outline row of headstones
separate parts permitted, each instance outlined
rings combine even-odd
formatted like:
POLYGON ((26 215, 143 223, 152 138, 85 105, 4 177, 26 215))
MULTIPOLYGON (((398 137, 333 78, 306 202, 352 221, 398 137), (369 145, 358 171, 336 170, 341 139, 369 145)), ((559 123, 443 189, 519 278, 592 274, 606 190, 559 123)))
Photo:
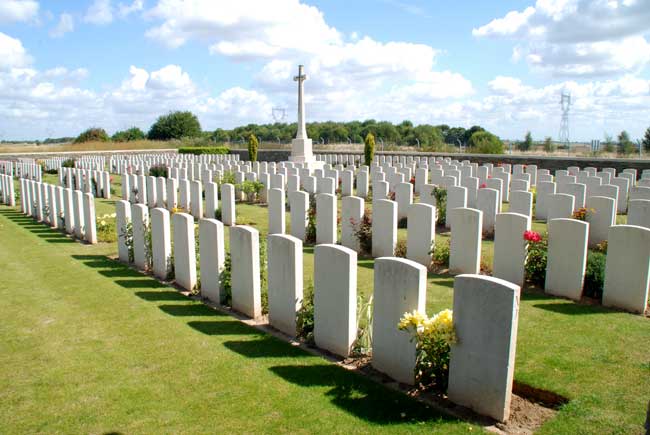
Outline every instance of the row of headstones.
MULTIPOLYGON (((501 280, 477 275, 464 275, 456 278, 454 296, 454 322, 459 341, 452 348, 448 394, 451 400, 499 420, 506 420, 509 414, 518 320, 519 287, 501 280), (469 357, 480 360, 482 364, 468 364, 469 357)), ((406 259, 383 257, 376 260, 374 269, 372 365, 378 370, 403 383, 414 384, 415 346, 408 333, 396 329, 403 312, 425 311, 426 289, 426 267, 406 259)), ((347 247, 331 244, 318 244, 314 251, 314 338, 318 347, 342 356, 349 354, 357 333, 357 253, 347 247)), ((154 207, 150 212, 144 204, 131 204, 122 200, 116 204, 118 228, 133 224, 133 257, 136 268, 147 269, 146 231, 151 231, 152 249, 152 272, 163 280, 169 275, 172 257, 176 283, 189 291, 197 286, 197 277, 194 218, 186 213, 173 213, 173 256, 169 210, 154 207)), ((303 296, 303 262, 302 241, 289 235, 273 234, 268 236, 268 304, 270 325, 292 337, 296 335, 296 318, 303 296)), ((230 230, 232 308, 253 319, 262 314, 260 279, 259 231, 249 226, 232 226, 230 230)), ((220 272, 224 269, 225 253, 224 224, 216 219, 200 219, 199 224, 200 295, 216 303, 222 303, 220 272)), ((122 261, 129 262, 129 250, 123 231, 118 231, 119 256, 122 261)))
MULTIPOLYGON (((615 225, 608 228, 608 246, 603 297, 603 304, 639 313, 644 313, 648 302, 648 288, 650 284, 650 229, 633 225, 615 225)), ((582 294, 587 258, 587 250, 590 224, 579 220, 562 218, 550 220, 548 228, 548 244, 545 289, 548 293, 579 300, 582 294)), ((531 229, 530 217, 514 213, 499 213, 496 218, 492 275, 521 286, 524 282, 527 251, 527 243, 524 238, 524 232, 531 229)), ((483 213, 479 210, 468 208, 457 208, 450 211, 452 224, 449 267, 452 273, 479 273, 481 257, 481 233, 483 213)))
POLYGON ((59 170, 59 185, 72 189, 80 190, 86 193, 91 193, 95 196, 110 199, 111 195, 110 174, 108 171, 91 169, 67 168, 60 167, 59 170))
POLYGON ((47 223, 53 228, 62 229, 67 233, 87 242, 93 244, 97 243, 97 235, 94 196, 90 193, 83 193, 82 191, 29 180, 21 179, 20 184, 21 193, 20 204, 23 213, 32 217, 39 222, 47 223))
POLYGON ((81 156, 75 160, 75 167, 80 169, 84 169, 102 171, 105 169, 106 163, 106 156, 81 156))
POLYGON ((212 154, 197 155, 185 154, 131 154, 127 155, 119 155, 111 156, 109 163, 109 171, 116 174, 129 173, 138 173, 138 169, 142 171, 141 173, 146 173, 150 167, 157 165, 171 166, 174 163, 181 165, 192 164, 213 164, 239 161, 239 155, 229 154, 224 155, 212 154))
POLYGON ((31 159, 31 162, 17 161, 0 161, 0 173, 7 175, 30 179, 38 181, 42 181, 42 168, 31 159))
POLYGON ((15 206, 15 190, 13 177, 10 175, 0 174, 0 203, 11 206, 15 206))

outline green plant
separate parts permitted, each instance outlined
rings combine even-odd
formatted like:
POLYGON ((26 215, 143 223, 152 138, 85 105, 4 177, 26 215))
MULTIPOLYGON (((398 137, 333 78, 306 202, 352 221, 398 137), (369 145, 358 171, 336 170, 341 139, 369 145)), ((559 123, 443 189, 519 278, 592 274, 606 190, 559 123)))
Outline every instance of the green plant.
POLYGON ((195 155, 210 154, 230 154, 230 149, 226 147, 222 146, 215 146, 213 147, 181 147, 177 150, 179 154, 191 154, 195 155))
POLYGON ((450 244, 451 240, 450 239, 443 243, 435 243, 435 239, 432 243, 432 248, 430 252, 432 255, 432 263, 436 266, 442 268, 449 268, 450 252, 450 244))
POLYGON ((351 352, 352 356, 361 356, 370 355, 372 350, 372 334, 373 312, 373 297, 371 294, 366 300, 362 295, 358 295, 357 300, 357 336, 353 344, 351 352))
POLYGON ((143 223, 144 239, 145 245, 145 249, 146 269, 150 271, 153 267, 153 258, 152 235, 152 230, 150 221, 147 218, 143 223))
POLYGON ((220 274, 221 296, 221 303, 226 306, 232 306, 232 284, 231 280, 232 274, 232 261, 231 257, 230 252, 227 252, 224 261, 224 265, 223 269, 220 274))
POLYGON ((155 123, 151 127, 148 133, 148 139, 155 140, 161 140, 180 139, 186 137, 197 137, 201 136, 201 127, 198 119, 195 115, 188 111, 175 111, 159 117, 155 123))
POLYGON ((471 148, 472 152, 484 154, 504 154, 504 146, 502 141, 495 135, 486 131, 477 131, 469 138, 468 145, 471 148))
POLYGON ((612 153, 615 151, 615 143, 614 143, 612 135, 605 133, 604 136, 604 140, 602 144, 605 152, 612 153))
POLYGON ((372 251, 372 222, 371 211, 367 208, 362 216, 361 221, 357 222, 351 219, 351 223, 354 228, 354 233, 359 242, 360 247, 363 253, 370 255, 372 251))
POLYGON ((296 319, 297 337, 308 343, 313 344, 314 340, 313 332, 314 330, 314 291, 313 284, 310 280, 304 288, 303 297, 300 308, 297 312, 296 319))
POLYGON ((544 141, 543 148, 544 146, 544 151, 548 153, 553 153, 556 149, 556 147, 552 140, 553 139, 549 136, 547 136, 544 141))
POLYGON ((373 133, 368 132, 364 141, 364 162, 366 166, 370 166, 374 157, 375 151, 375 139, 373 133))
POLYGON ((308 224, 306 230, 306 234, 305 236, 306 242, 312 244, 316 242, 316 211, 315 196, 310 196, 310 204, 308 214, 308 224))
POLYGON ((149 169, 149 175, 155 177, 162 177, 167 178, 168 176, 168 170, 166 165, 162 164, 158 164, 151 166, 149 169))
POLYGON ((68 168, 74 168, 75 166, 75 160, 71 158, 64 160, 61 165, 61 167, 68 168))
POLYGON ((111 243, 116 241, 117 237, 116 224, 116 213, 102 215, 96 218, 96 223, 97 235, 98 241, 103 242, 111 243))
POLYGON ((531 283, 540 287, 544 286, 546 273, 548 241, 546 237, 543 237, 538 233, 534 231, 525 231, 523 236, 524 240, 528 242, 528 251, 525 263, 525 272, 526 280, 531 283))
POLYGON ((626 131, 622 131, 618 137, 617 150, 618 154, 623 155, 628 155, 634 153, 634 143, 630 139, 629 135, 626 131))
POLYGON ((524 141, 520 142, 518 142, 517 147, 520 150, 525 152, 530 150, 533 146, 533 142, 532 135, 530 131, 528 131, 525 136, 525 137, 524 141))
POLYGON ((262 314, 268 314, 268 286, 267 263, 267 253, 266 238, 259 238, 259 253, 260 275, 260 284, 261 298, 262 314))
POLYGON ((256 201, 259 196, 259 194, 264 187, 264 184, 258 181, 254 181, 246 180, 241 185, 241 189, 245 194, 247 198, 248 202, 252 203, 256 201))
POLYGON ((450 346, 457 341, 453 323, 453 312, 447 309, 440 312, 430 319, 426 314, 415 310, 411 313, 405 313, 397 326, 399 330, 411 333, 413 339, 416 343, 416 354, 415 379, 421 389, 434 389, 443 392, 447 390, 449 370, 450 346))
POLYGON ((250 134, 248 142, 248 146, 249 160, 252 161, 257 161, 257 159, 259 143, 257 138, 254 134, 250 134))
POLYGON ((584 291, 584 295, 593 298, 601 300, 602 296, 605 277, 606 255, 600 252, 589 252, 587 259, 583 289, 584 291))
POLYGON ((446 222, 446 210, 447 194, 447 190, 443 187, 436 186, 432 191, 432 195, 434 196, 436 203, 436 210, 437 214, 436 223, 439 225, 444 225, 446 222))
POLYGON ((407 245, 406 240, 402 239, 399 239, 396 244, 394 251, 394 256, 397 257, 402 258, 406 258, 407 252, 407 245))
POLYGON ((110 139, 105 130, 101 128, 90 128, 83 132, 75 139, 74 143, 80 143, 93 141, 108 142, 110 139))
POLYGON ((133 127, 126 130, 116 132, 111 138, 115 142, 126 142, 146 139, 146 135, 139 127, 133 127))
POLYGON ((237 183, 236 182, 234 173, 229 171, 225 171, 227 172, 222 173, 220 179, 216 180, 218 185, 225 184, 231 184, 236 185, 237 183))
POLYGON ((134 248, 133 229, 133 225, 131 221, 127 219, 126 225, 120 229, 120 237, 124 238, 124 243, 127 248, 128 252, 129 262, 133 264, 134 258, 134 248))

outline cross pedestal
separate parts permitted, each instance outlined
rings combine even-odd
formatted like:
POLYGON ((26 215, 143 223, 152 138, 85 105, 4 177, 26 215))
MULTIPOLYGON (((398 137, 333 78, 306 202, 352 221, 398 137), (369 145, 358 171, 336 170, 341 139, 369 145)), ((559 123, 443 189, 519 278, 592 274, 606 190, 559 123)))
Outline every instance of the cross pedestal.
POLYGON ((307 75, 304 74, 304 69, 303 65, 299 65, 299 75, 294 77, 294 81, 298 81, 298 126, 296 138, 292 140, 292 151, 289 161, 302 164, 311 170, 324 167, 324 163, 316 160, 313 155, 312 148, 312 140, 307 136, 305 118, 304 97, 303 99, 304 89, 304 81, 307 80, 307 75))

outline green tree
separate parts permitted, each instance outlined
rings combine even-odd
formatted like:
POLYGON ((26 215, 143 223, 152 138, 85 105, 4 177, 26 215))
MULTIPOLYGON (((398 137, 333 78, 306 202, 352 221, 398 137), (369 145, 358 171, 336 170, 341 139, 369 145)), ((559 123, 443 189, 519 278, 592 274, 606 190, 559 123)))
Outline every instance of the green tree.
POLYGON ((144 140, 146 137, 145 133, 137 127, 133 127, 126 130, 116 132, 111 139, 115 142, 125 142, 139 140, 144 140))
POLYGON ((618 136, 618 154, 623 155, 628 155, 634 153, 634 143, 630 140, 628 132, 624 130, 618 136))
POLYGON ((463 137, 461 140, 463 144, 467 145, 469 142, 472 135, 477 132, 486 131, 485 129, 479 126, 475 125, 474 125, 464 132, 463 137))
POLYGON ((375 151, 375 136, 371 133, 367 133, 364 143, 364 153, 365 165, 370 166, 374 157, 375 151))
POLYGON ((532 148, 533 144, 533 142, 532 135, 530 131, 528 131, 525 136, 525 138, 523 142, 519 142, 518 145, 519 150, 524 151, 524 152, 528 151, 532 148))
POLYGON ((249 160, 252 161, 257 161, 257 157, 259 144, 257 137, 253 134, 249 135, 248 146, 249 160))
POLYGON ((106 142, 110 140, 109 136, 103 128, 99 128, 93 127, 95 128, 90 128, 80 134, 74 141, 74 143, 78 143, 89 142, 93 141, 106 142))
POLYGON ((161 140, 180 139, 186 137, 199 137, 201 134, 201 127, 197 117, 189 111, 177 111, 160 116, 157 120, 151 127, 148 133, 148 138, 154 140, 161 140))
POLYGON ((554 143, 553 142, 551 137, 549 136, 545 138, 544 143, 544 151, 548 153, 552 153, 554 152, 556 148, 554 143))
POLYGON ((643 137, 642 144, 643 148, 645 152, 650 152, 650 126, 645 132, 644 139, 643 137))
POLYGON ((504 154, 504 146, 502 141, 496 136, 486 131, 477 131, 469 138, 468 145, 474 153, 489 154, 504 154))

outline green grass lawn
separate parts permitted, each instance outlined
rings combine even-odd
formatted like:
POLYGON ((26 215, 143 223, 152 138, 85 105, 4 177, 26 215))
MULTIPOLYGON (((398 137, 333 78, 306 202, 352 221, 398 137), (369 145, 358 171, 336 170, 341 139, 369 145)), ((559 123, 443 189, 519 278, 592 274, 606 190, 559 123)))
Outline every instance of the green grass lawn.
MULTIPOLYGON (((469 429, 464 425, 434 416, 423 424, 422 417, 406 423, 367 417, 368 410, 360 411, 358 401, 343 400, 334 393, 353 380, 371 386, 347 373, 337 385, 325 382, 337 368, 316 357, 312 357, 176 295, 175 291, 104 258, 116 251, 115 244, 79 245, 5 208, 0 216, 0 264, 8 264, 1 285, 3 312, 16 313, 0 326, 2 373, 1 432, 88 432, 110 430, 148 433, 165 427, 165 432, 204 432, 223 426, 239 432, 327 432, 408 431, 417 426, 422 433, 438 430, 446 434, 469 429), (198 331, 195 322, 214 323, 241 331, 236 334, 198 331), (37 409, 45 416, 66 411, 69 419, 36 418, 37 409), (221 411, 232 406, 245 408, 244 414, 224 416, 221 411), (52 374, 76 378, 53 385, 52 374), (107 387, 133 394, 104 396, 107 387), (269 343, 273 356, 257 350, 260 343, 269 343), (298 372, 309 372, 311 381, 297 382, 298 372), (295 372, 275 367, 306 365, 295 372), (204 410, 209 396, 215 411, 204 410), (82 401, 71 410, 67 401, 82 401), (201 315, 177 314, 186 309, 201 315), (153 429, 137 424, 144 419, 153 429), (26 391, 14 385, 29 385, 26 391), (77 371, 85 367, 85 377, 77 371), (205 376, 212 376, 207 387, 205 376), (267 412, 279 414, 271 419, 267 412)), ((522 293, 515 372, 516 381, 561 394, 571 400, 538 431, 543 434, 574 433, 641 433, 650 394, 650 319, 596 306, 583 305, 528 289, 522 293)), ((452 306, 453 278, 447 275, 428 274, 427 310, 430 314, 452 306)), ((255 226, 264 238, 267 231, 267 208, 258 205, 236 204, 240 221, 255 226)), ((358 271, 358 293, 370 295, 373 287, 373 260, 361 259, 358 271)), ((313 247, 304 247, 305 282, 313 275, 313 247)), ((114 200, 97 200, 97 215, 114 212, 114 200)), ((379 399, 363 392, 349 392, 353 397, 364 396, 363 404, 379 399)), ((492 242, 483 242, 483 256, 492 256, 492 242)), ((532 228, 543 233, 547 225, 535 221, 532 228)), ((420 408, 401 397, 400 406, 420 408)), ((391 415, 393 406, 382 402, 388 408, 378 413, 391 415)))
POLYGON ((79 244, 3 206, 0 210, 0 262, 3 266, 0 294, 2 318, 0 325, 0 434, 72 433, 342 433, 467 433, 470 425, 440 415, 428 407, 247 326, 234 319, 188 299, 176 291, 105 257, 114 251, 114 245, 104 244, 93 246, 79 244))

